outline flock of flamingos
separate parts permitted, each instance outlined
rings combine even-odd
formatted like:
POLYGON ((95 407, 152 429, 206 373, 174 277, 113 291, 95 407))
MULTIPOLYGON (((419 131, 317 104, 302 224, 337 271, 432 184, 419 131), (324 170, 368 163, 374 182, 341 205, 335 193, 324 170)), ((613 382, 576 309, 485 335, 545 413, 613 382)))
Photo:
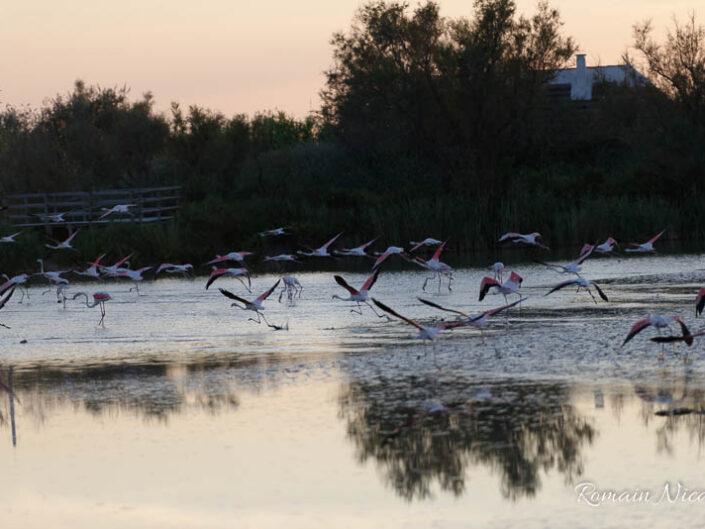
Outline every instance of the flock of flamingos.
MULTIPOLYGON (((318 248, 309 248, 292 253, 264 257, 263 262, 290 262, 299 263, 301 258, 328 258, 336 256, 368 257, 374 260, 370 276, 359 288, 352 287, 341 275, 334 275, 334 281, 349 293, 345 298, 334 294, 333 298, 357 304, 351 311, 362 315, 363 304, 380 317, 393 316, 416 328, 420 339, 434 342, 441 331, 463 326, 486 327, 490 318, 519 304, 526 299, 521 294, 522 277, 512 271, 504 280, 504 265, 498 261, 491 266, 492 277, 484 277, 479 286, 479 302, 492 290, 503 295, 505 304, 473 316, 419 297, 420 302, 436 309, 454 314, 456 319, 429 326, 402 315, 370 294, 385 261, 394 256, 415 264, 430 272, 421 289, 425 291, 429 282, 436 281, 439 292, 445 280, 447 290, 452 290, 453 268, 439 260, 447 242, 431 238, 410 242, 409 250, 398 246, 389 246, 385 251, 372 254, 367 251, 378 239, 374 239, 354 248, 332 249, 340 233, 318 248), (436 247, 432 257, 426 260, 418 255, 423 247, 436 247), (510 302, 510 296, 517 297, 510 302)), ((76 300, 85 303, 88 308, 99 307, 101 311, 100 325, 104 326, 105 304, 113 298, 107 291, 97 291, 90 294, 81 291, 67 297, 70 284, 64 275, 70 273, 96 280, 107 278, 125 278, 134 282, 133 290, 139 291, 138 286, 152 266, 133 269, 129 268, 131 253, 111 265, 104 264, 105 253, 83 269, 45 271, 43 259, 37 259, 40 268, 39 272, 18 274, 13 277, 4 276, 6 280, 0 287, 0 309, 7 305, 16 289, 21 290, 20 304, 29 292, 25 287, 31 278, 39 276, 56 286, 57 301, 65 305, 67 300, 76 300)), ((595 303, 600 299, 607 303, 608 297, 598 284, 581 276, 582 263, 594 253, 610 255, 616 251, 619 244, 610 236, 603 244, 585 244, 575 260, 563 265, 534 260, 568 277, 551 288, 545 295, 570 287, 586 291, 595 303)), ((271 323, 264 317, 264 303, 280 285, 279 302, 285 295, 289 301, 301 296, 303 285, 294 277, 287 274, 255 298, 241 296, 223 288, 218 290, 232 301, 232 305, 253 314, 248 319, 257 323, 263 323, 276 330, 286 328, 271 323)), ((705 331, 691 333, 679 315, 653 315, 635 323, 626 335, 622 346, 647 327, 652 326, 658 330, 658 335, 650 339, 656 342, 684 342, 691 346, 695 337, 705 335, 705 331), (661 335, 661 331, 674 323, 679 325, 680 334, 661 335)), ((206 263, 212 269, 205 286, 207 290, 218 278, 235 277, 248 293, 252 293, 250 271, 245 262, 252 252, 238 251, 217 256, 206 263)), ((498 244, 515 244, 547 250, 539 233, 522 234, 509 232, 499 239, 498 244)), ((193 273, 193 266, 189 264, 164 263, 155 268, 154 278, 162 273, 188 276, 193 273)), ((664 230, 642 244, 631 243, 625 252, 654 253, 654 245, 664 230)), ((46 245, 51 251, 73 250, 72 243, 81 230, 77 230, 65 240, 46 245)), ((262 237, 281 237, 291 234, 289 228, 278 228, 258 233, 262 237)), ((0 238, 0 244, 21 244, 21 231, 0 238)), ((705 306, 705 289, 700 289, 696 299, 696 314, 700 314, 705 306)), ((106 211, 102 218, 113 213, 125 213, 131 205, 118 205, 106 211)))

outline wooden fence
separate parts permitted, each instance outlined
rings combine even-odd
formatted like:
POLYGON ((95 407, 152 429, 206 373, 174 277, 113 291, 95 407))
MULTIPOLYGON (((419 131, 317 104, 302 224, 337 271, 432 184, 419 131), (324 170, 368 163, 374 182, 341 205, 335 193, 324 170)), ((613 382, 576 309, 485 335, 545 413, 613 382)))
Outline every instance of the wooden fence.
POLYGON ((44 226, 48 227, 98 225, 114 222, 157 222, 172 219, 179 208, 180 194, 180 186, 107 190, 90 192, 69 192, 34 194, 14 194, 5 196, 5 204, 7 208, 3 211, 5 220, 15 227, 25 227, 44 226), (100 219, 107 209, 118 204, 135 204, 125 213, 113 213, 104 218, 100 219), (61 218, 51 217, 61 213, 61 218))

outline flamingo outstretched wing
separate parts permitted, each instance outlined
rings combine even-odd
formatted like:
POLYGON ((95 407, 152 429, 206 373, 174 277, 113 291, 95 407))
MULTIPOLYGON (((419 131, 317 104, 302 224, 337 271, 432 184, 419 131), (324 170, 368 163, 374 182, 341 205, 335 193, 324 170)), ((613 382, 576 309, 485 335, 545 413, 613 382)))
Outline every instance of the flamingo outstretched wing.
POLYGON ((0 298, 0 309, 2 309, 7 303, 12 296, 15 290, 14 286, 1 300, 0 298))
POLYGON ((647 241, 647 244, 652 244, 661 237, 666 230, 667 229, 663 229, 663 230, 653 237, 647 241))
POLYGON ((319 248, 322 249, 327 249, 336 239, 342 235, 342 231, 335 236, 319 248))
POLYGON ((544 295, 546 296, 556 291, 571 285, 578 284, 579 284, 578 280, 567 280, 560 283, 559 283, 555 286, 548 292, 544 295))
POLYGON ((438 260, 445 247, 447 241, 444 241, 437 249, 434 253, 431 259, 432 260, 438 260))
POLYGON ((518 300, 508 304, 487 311, 477 316, 473 317, 470 321, 473 322, 478 320, 485 316, 492 316, 512 307, 515 306, 523 301, 528 298, 523 297, 518 300))
POLYGON ((281 281, 281 279, 278 279, 275 284, 257 298, 257 300, 262 301, 263 301, 274 291, 281 281))
POLYGON ((609 300, 602 290, 596 283, 592 282, 589 283, 593 286, 594 286, 597 291, 599 295, 604 301, 608 302, 609 300))
POLYGON ((702 314, 703 310, 705 307, 705 289, 700 289, 696 298, 696 315, 698 315, 702 314))
POLYGON ((342 276, 336 275, 334 275, 334 278, 337 283, 344 288, 349 291, 351 295, 358 295, 359 293, 357 290, 349 285, 342 276))
POLYGON ((382 310, 396 317, 417 328, 421 331, 425 328, 415 321, 399 314, 392 309, 386 305, 372 297, 372 301, 382 310))
POLYGON ((482 301, 488 292, 490 288, 502 286, 500 282, 492 278, 484 277, 481 282, 480 288, 479 301, 482 301))
POLYGON ((640 332, 652 324, 651 318, 646 318, 639 321, 634 324, 630 330, 622 345, 623 346, 628 342, 635 336, 640 332))
POLYGON ((378 268, 373 271, 373 272, 367 279, 360 289, 363 291, 369 291, 373 286, 376 282, 378 277, 381 270, 382 269, 378 268))
POLYGON ((461 311, 444 307, 433 302, 419 297, 418 300, 423 303, 427 305, 435 308, 441 310, 453 313, 460 315, 464 317, 468 317, 468 314, 461 311))
POLYGON ((242 303, 247 306, 252 304, 251 302, 245 299, 240 297, 225 289, 219 287, 219 291, 225 296, 229 298, 239 302, 242 303))

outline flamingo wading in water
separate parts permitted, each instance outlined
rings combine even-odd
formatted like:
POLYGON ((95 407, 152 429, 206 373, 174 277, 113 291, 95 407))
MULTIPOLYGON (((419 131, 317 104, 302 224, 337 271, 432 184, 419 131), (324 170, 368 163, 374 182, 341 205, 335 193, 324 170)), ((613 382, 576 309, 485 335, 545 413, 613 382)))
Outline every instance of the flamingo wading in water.
POLYGON ((75 300, 82 295, 85 299, 85 303, 88 308, 92 308, 96 306, 100 306, 101 312, 101 318, 98 324, 104 327, 105 307, 105 303, 113 298, 106 292, 96 292, 92 294, 93 301, 89 303, 89 298, 87 293, 83 292, 78 292, 71 298, 75 300))

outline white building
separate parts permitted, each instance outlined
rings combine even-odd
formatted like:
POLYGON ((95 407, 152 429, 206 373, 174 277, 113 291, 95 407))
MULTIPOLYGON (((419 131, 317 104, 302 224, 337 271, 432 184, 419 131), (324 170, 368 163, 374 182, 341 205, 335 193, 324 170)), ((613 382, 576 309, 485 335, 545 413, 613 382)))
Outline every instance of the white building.
POLYGON ((549 84, 553 92, 567 95, 569 89, 570 100, 583 101, 589 101, 593 99, 593 86, 600 83, 609 82, 620 84, 626 83, 630 86, 649 83, 646 78, 642 75, 627 62, 622 65, 615 65, 586 67, 585 54, 576 54, 576 68, 558 69, 549 84))

